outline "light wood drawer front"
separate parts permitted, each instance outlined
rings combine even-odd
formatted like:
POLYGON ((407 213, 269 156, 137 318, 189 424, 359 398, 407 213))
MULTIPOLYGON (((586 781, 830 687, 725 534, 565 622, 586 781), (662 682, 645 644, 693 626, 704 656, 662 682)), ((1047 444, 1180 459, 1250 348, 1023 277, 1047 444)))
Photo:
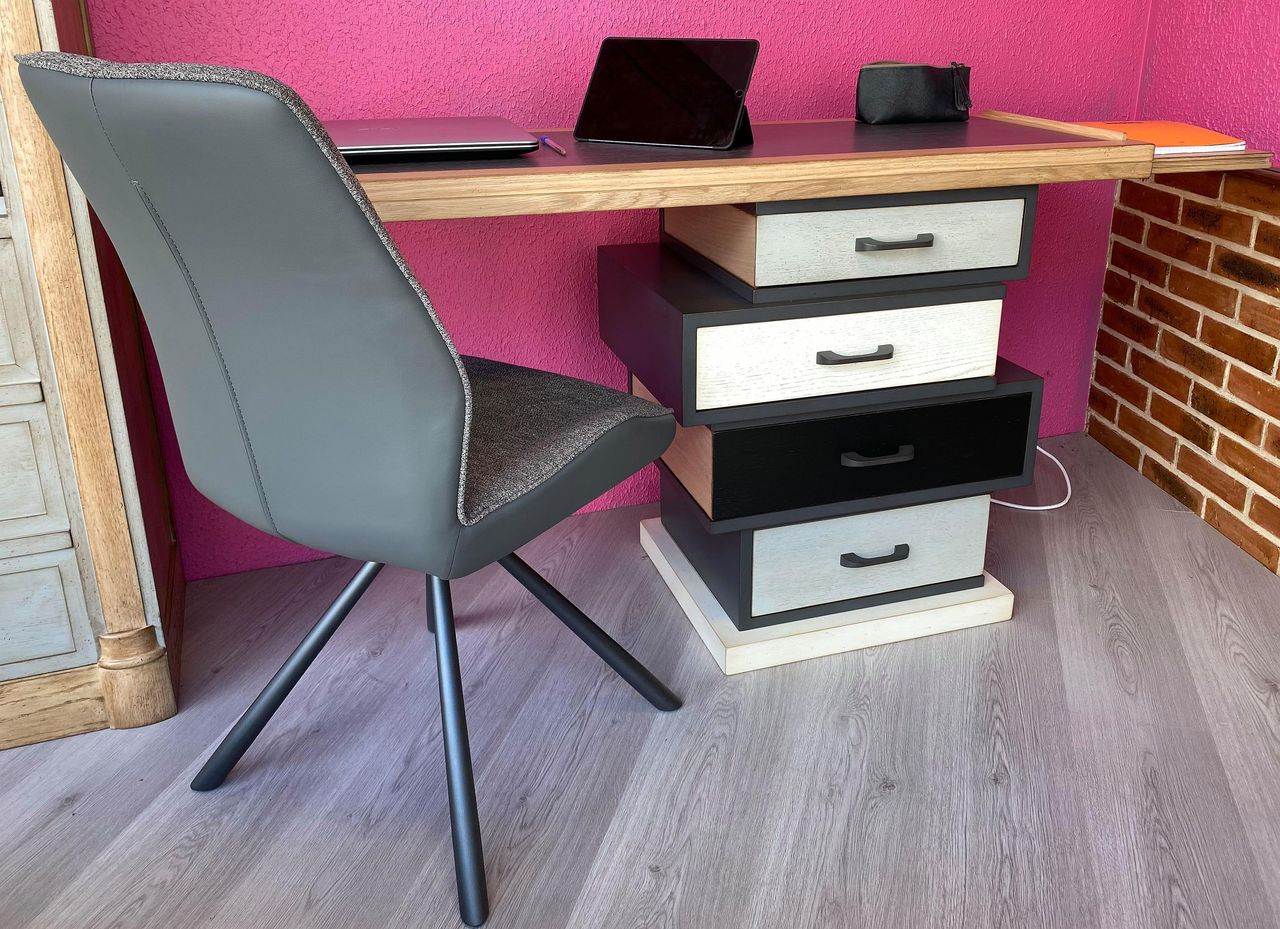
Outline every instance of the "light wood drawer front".
POLYGON ((0 541, 67 530, 69 526, 61 482, 59 477, 46 407, 42 403, 0 407, 0 541))
POLYGON ((73 666, 93 660, 93 642, 74 552, 71 548, 59 551, 43 552, 0 560, 0 680, 27 676, 73 666))
POLYGON ((760 530, 753 534, 751 613, 756 616, 980 575, 983 571, 990 497, 985 495, 760 530), (859 558, 873 563, 857 567, 859 558))
POLYGON ((787 284, 921 274, 984 268, 1012 267, 1018 263, 1021 248, 1024 201, 1020 199, 928 204, 853 210, 767 215, 758 218, 755 285, 763 287, 787 284))
POLYGON ((696 408, 712 409, 925 383, 991 376, 995 370, 1002 300, 987 300, 699 328, 696 337, 696 408), (884 359, 823 364, 817 360, 820 353, 831 352, 848 358, 874 354, 887 345, 891 356, 884 359))

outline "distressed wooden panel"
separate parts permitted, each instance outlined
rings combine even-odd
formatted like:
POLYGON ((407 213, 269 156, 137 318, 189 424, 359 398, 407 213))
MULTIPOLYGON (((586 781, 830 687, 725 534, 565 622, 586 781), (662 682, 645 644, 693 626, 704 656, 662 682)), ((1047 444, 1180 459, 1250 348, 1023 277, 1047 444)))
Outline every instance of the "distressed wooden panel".
POLYGON ((42 403, 0 407, 0 541, 68 530, 67 512, 52 439, 47 409, 42 403))
POLYGON ((96 654, 73 549, 39 552, 0 560, 0 679, 9 679, 61 669, 94 661, 96 654))

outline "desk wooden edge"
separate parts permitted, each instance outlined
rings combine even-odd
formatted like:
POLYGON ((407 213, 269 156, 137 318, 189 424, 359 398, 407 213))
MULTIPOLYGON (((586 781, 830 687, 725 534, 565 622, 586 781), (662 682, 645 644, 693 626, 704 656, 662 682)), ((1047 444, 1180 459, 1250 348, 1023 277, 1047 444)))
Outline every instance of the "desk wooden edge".
POLYGON ((995 187, 1092 180, 1139 179, 1151 176, 1154 149, 1150 144, 1083 138, 1077 143, 1069 142, 1052 147, 1024 146, 887 155, 865 154, 743 161, 630 165, 504 173, 490 169, 404 173, 356 173, 383 221, 396 221, 624 210, 865 195, 915 191, 995 187))
POLYGON ((1272 167, 1273 155, 1270 151, 1249 149, 1244 151, 1218 154, 1173 156, 1161 156, 1153 159, 1152 176, 1167 174, 1267 169, 1272 167))

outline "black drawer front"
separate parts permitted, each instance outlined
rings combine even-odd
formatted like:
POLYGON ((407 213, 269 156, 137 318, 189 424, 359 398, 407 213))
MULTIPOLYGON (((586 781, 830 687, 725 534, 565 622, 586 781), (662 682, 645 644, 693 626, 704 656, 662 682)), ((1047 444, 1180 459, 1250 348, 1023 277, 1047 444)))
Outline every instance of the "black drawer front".
POLYGON ((713 446, 713 517, 716 521, 966 484, 966 493, 979 493, 972 486, 987 481, 1011 487, 1007 480, 1029 475, 1030 446, 1038 426, 1038 393, 1031 391, 907 408, 716 431, 713 446))

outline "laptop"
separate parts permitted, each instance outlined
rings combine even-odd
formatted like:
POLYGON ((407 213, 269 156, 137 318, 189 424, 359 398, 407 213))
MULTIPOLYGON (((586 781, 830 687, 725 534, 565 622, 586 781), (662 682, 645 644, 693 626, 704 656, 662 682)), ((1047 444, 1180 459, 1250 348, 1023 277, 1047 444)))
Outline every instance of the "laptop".
POLYGON ((371 156, 438 155, 442 156, 475 155, 514 155, 532 152, 539 148, 539 139, 503 118, 495 117, 442 117, 436 118, 330 120, 323 124, 342 155, 371 156))

